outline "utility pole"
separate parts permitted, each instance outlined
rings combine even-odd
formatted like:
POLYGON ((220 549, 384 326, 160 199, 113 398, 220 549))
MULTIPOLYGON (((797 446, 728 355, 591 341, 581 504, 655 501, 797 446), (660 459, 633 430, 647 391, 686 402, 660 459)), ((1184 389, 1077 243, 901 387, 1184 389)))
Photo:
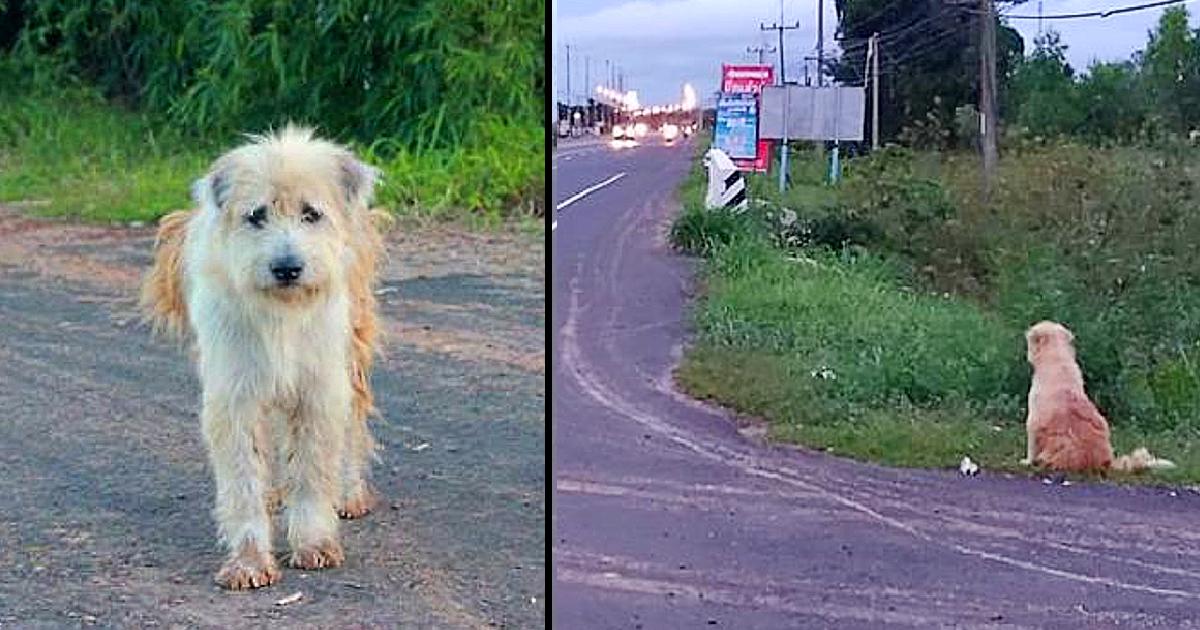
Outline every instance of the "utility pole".
POLYGON ((607 59, 605 61, 605 78, 606 86, 610 89, 612 88, 611 73, 611 61, 607 59))
MULTIPOLYGON (((784 30, 799 29, 799 22, 792 25, 787 25, 776 23, 768 27, 765 23, 760 23, 760 30, 764 31, 771 30, 776 30, 778 34, 779 70, 779 85, 784 87, 783 136, 781 140, 781 159, 779 179, 780 193, 784 192, 786 188, 786 181, 788 170, 788 110, 790 106, 789 92, 786 91, 784 43, 784 30)), ((782 19, 782 7, 781 9, 781 21, 782 19)))
POLYGON ((764 63, 764 53, 771 53, 776 52, 775 48, 768 45, 762 45, 755 47, 747 47, 747 52, 751 54, 757 53, 758 57, 758 64, 761 65, 764 63))
POLYGON ((818 36, 816 56, 817 56, 817 81, 818 87, 823 87, 823 0, 818 0, 818 36))
POLYGON ((997 138, 996 91, 996 42, 994 5, 992 0, 979 0, 981 4, 980 18, 980 78, 979 102, 983 179, 983 193, 985 201, 989 198, 998 158, 997 138))
POLYGON ((783 25, 775 23, 769 26, 764 23, 760 23, 760 30, 764 31, 773 30, 777 31, 778 35, 779 69, 779 85, 784 85, 786 81, 784 63, 785 58, 783 41, 785 30, 799 29, 799 23, 797 22, 792 25, 783 25))
POLYGON ((877 31, 871 35, 868 46, 868 59, 871 67, 870 72, 872 87, 871 91, 872 95, 872 149, 876 151, 879 147, 879 136, 880 138, 878 109, 879 103, 879 57, 880 53, 879 46, 879 36, 877 31))
POLYGON ((572 97, 570 80, 571 76, 570 48, 570 44, 565 45, 566 51, 566 70, 567 74, 566 79, 566 103, 569 107, 571 105, 572 97))

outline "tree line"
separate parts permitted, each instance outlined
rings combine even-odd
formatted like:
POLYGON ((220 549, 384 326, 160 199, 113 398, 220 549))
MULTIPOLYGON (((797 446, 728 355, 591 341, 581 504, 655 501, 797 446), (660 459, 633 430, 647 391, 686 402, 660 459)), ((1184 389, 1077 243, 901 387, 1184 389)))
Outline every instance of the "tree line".
MULTIPOLYGON (((1095 143, 1155 142, 1171 137, 1184 137, 1200 126, 1200 32, 1189 28, 1187 7, 1175 6, 1165 9, 1142 50, 1121 61, 1094 62, 1083 72, 1071 66, 1066 59, 1067 44, 1053 28, 1041 32, 1028 51, 1020 33, 997 17, 997 75, 1001 121, 1005 135, 1035 137, 1067 136, 1095 143)), ((977 3, 952 3, 923 0, 836 0, 842 55, 823 70, 848 85, 866 83, 867 39, 874 33, 880 33, 880 131, 882 140, 918 146, 971 147, 978 136, 977 104, 979 79, 979 12, 977 3)))

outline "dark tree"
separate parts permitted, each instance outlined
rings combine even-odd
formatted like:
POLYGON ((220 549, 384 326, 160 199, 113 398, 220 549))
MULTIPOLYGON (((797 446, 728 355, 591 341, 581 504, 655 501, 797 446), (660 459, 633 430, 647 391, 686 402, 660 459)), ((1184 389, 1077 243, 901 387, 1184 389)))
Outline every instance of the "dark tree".
MULTIPOLYGON (((838 37, 844 54, 827 69, 839 82, 861 85, 867 78, 865 66, 868 40, 872 33, 880 33, 880 127, 882 140, 894 140, 905 127, 931 119, 942 121, 949 127, 959 106, 977 104, 979 79, 978 24, 978 3, 953 3, 940 0, 835 0, 840 22, 838 37)), ((997 79, 1001 103, 1013 67, 1023 56, 1023 41, 1016 31, 1000 23, 997 28, 997 79)))

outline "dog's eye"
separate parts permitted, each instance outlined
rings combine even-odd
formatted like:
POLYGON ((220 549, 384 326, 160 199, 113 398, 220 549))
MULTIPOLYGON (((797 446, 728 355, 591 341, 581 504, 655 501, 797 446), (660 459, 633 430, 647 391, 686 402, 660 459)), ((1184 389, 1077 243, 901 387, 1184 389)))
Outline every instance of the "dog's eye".
POLYGON ((322 213, 311 206, 306 204, 302 211, 302 220, 307 223, 316 223, 323 217, 322 213))
POLYGON ((267 218, 267 208, 264 206, 259 206, 246 216, 246 221, 257 228, 262 228, 267 218))

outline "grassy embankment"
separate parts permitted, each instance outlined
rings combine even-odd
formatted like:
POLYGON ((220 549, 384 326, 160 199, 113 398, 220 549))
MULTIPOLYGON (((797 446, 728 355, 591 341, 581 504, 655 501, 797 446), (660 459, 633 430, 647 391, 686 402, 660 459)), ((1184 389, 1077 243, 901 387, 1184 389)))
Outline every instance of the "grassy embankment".
POLYGON ((901 466, 951 467, 967 454, 986 469, 1023 470, 1025 397, 1031 374, 1024 355, 1023 329, 1040 319, 1055 319, 1073 328, 1090 393, 1110 421, 1118 454, 1141 445, 1180 464, 1177 470, 1137 478, 1179 483, 1200 480, 1200 217, 1196 205, 1200 158, 1184 147, 1098 149, 1066 144, 1015 148, 1006 153, 991 203, 979 201, 977 160, 971 155, 918 153, 894 149, 847 162, 843 185, 833 188, 821 184, 822 166, 809 151, 797 155, 793 188, 781 200, 774 178, 751 177, 751 198, 762 201, 740 216, 700 210, 704 180, 698 168, 683 186, 684 211, 672 232, 677 247, 705 256, 704 296, 695 309, 696 340, 676 376, 687 391, 768 421, 771 437, 849 456, 901 466))
MULTIPOLYGON (((213 137, 184 130, 151 113, 132 110, 101 98, 95 90, 61 77, 53 83, 19 78, 16 65, 0 68, 0 204, 12 204, 38 214, 96 221, 151 221, 172 210, 189 207, 189 186, 221 152, 243 141, 237 133, 220 133, 213 137)), ((368 162, 382 169, 383 176, 375 201, 402 217, 461 220, 476 226, 495 225, 515 219, 525 228, 540 229, 544 200, 543 131, 535 124, 527 128, 508 127, 495 129, 493 139, 481 139, 470 147, 417 151, 380 142, 375 147, 349 142, 368 162)))

